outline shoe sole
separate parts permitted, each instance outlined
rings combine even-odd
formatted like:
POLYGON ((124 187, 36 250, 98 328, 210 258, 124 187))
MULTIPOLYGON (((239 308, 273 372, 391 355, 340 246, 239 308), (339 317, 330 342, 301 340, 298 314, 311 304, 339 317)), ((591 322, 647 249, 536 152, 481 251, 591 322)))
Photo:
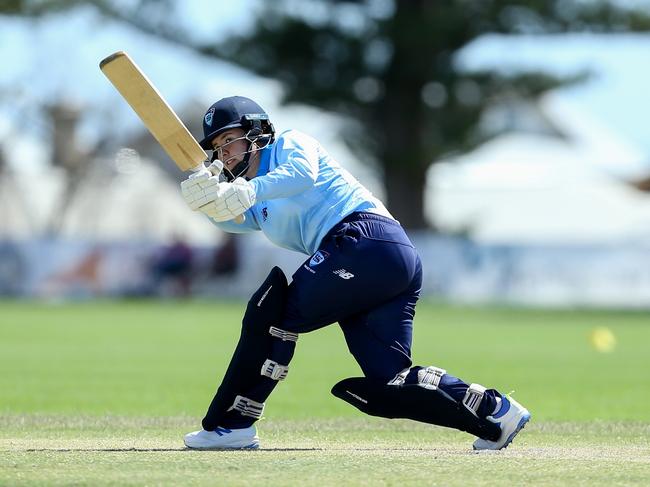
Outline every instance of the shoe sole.
POLYGON ((516 428, 509 436, 503 445, 500 449, 504 449, 508 447, 513 440, 516 435, 522 430, 530 419, 530 413, 523 415, 516 428))
POLYGON ((476 451, 496 451, 507 448, 513 440, 518 433, 523 429, 531 417, 530 413, 525 413, 521 418, 518 423, 515 429, 508 437, 502 446, 498 448, 476 448, 474 445, 473 448, 476 451))
POLYGON ((253 443, 245 446, 229 447, 193 447, 185 445, 187 449, 192 450, 212 451, 229 450, 252 450, 259 449, 259 444, 253 443))

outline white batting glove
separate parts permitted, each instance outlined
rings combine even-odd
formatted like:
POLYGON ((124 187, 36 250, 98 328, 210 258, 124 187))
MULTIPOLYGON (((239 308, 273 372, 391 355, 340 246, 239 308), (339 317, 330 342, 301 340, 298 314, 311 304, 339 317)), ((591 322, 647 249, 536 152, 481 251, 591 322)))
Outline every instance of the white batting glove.
POLYGON ((217 191, 218 197, 212 201, 200 207, 199 210, 215 221, 220 222, 232 220, 241 215, 255 204, 256 198, 254 189, 250 182, 242 178, 237 178, 232 183, 224 182, 218 184, 217 191))
POLYGON ((216 198, 216 185, 221 181, 226 180, 222 174, 223 168, 223 163, 216 158, 207 168, 202 165, 201 169, 191 174, 186 180, 181 183, 181 192, 186 202, 191 209, 196 211, 199 207, 208 203, 216 198))
POLYGON ((194 173, 181 183, 181 192, 183 197, 190 208, 195 211, 214 200, 218 197, 219 176, 213 176, 206 168, 206 172, 194 173))

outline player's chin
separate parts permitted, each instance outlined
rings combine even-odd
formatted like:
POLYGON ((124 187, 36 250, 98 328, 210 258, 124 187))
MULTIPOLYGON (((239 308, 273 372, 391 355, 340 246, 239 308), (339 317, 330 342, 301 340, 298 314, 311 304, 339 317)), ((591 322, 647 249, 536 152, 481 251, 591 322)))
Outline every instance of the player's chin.
POLYGON ((225 163, 224 164, 225 168, 229 170, 230 171, 234 170, 237 165, 241 162, 242 158, 238 158, 236 159, 232 159, 225 163))

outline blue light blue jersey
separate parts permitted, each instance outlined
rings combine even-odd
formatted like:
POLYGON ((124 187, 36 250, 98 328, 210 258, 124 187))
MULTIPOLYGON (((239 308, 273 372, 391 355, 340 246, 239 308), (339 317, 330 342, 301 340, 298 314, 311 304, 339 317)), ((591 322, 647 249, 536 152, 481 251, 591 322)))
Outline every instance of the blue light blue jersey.
POLYGON ((262 150, 260 154, 260 166, 256 177, 251 180, 256 193, 256 204, 245 213, 245 221, 238 225, 234 221, 213 223, 222 230, 232 233, 246 233, 261 229, 270 241, 281 247, 311 255, 316 251, 321 241, 330 229, 350 213, 357 211, 371 212, 392 218, 385 206, 368 190, 334 160, 315 139, 298 131, 290 130, 279 135, 274 143, 262 150))

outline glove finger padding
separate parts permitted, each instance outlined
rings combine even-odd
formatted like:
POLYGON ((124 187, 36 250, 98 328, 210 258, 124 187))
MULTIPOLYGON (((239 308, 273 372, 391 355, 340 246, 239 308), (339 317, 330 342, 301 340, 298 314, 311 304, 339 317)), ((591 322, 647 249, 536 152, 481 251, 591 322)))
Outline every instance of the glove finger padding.
POLYGON ((200 187, 199 182, 203 180, 207 180, 212 175, 207 170, 205 171, 202 170, 192 174, 186 179, 180 183, 182 193, 183 192, 194 192, 195 190, 194 188, 200 187))
POLYGON ((220 196, 220 190, 218 176, 212 176, 208 177, 199 177, 192 180, 188 180, 181 182, 181 192, 186 202, 191 209, 196 211, 205 205, 219 198, 220 196))
MULTIPOLYGON (((201 203, 198 208, 202 212, 211 218, 215 221, 219 222, 232 220, 241 215, 254 205, 256 198, 254 189, 250 182, 242 178, 238 178, 232 183, 220 183, 214 190, 218 197, 207 201, 200 198, 194 198, 194 204, 201 203)), ((206 193, 212 189, 205 189, 206 193)))
POLYGON ((218 206, 218 202, 213 202, 200 208, 200 211, 213 220, 217 222, 221 222, 233 220, 242 214, 233 214, 229 209, 222 205, 218 206))

